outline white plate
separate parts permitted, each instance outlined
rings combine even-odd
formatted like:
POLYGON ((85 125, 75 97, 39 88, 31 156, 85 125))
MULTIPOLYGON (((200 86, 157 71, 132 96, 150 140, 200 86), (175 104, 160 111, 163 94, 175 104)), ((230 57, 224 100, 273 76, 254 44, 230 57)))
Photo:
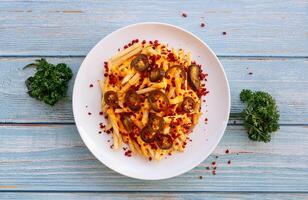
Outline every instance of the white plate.
POLYGON ((75 121, 79 132, 85 144, 95 156, 99 160, 107 166, 120 174, 139 179, 153 180, 164 179, 176 176, 186 172, 194 168, 207 158, 217 145, 224 133, 228 120, 230 109, 230 94, 228 82, 223 68, 218 59, 210 48, 201 40, 191 33, 176 26, 160 23, 141 23, 131 25, 120 29, 110 34, 101 40, 88 54, 84 60, 80 68, 76 78, 73 93, 73 109, 75 121), (207 102, 202 104, 202 110, 203 114, 190 137, 193 141, 188 143, 184 153, 176 153, 166 159, 159 161, 149 161, 146 159, 138 156, 126 157, 122 149, 115 151, 110 148, 111 142, 106 142, 111 136, 103 133, 98 135, 99 127, 99 123, 103 121, 102 116, 99 115, 100 108, 101 94, 97 80, 103 79, 103 62, 117 53, 117 49, 135 38, 141 39, 152 40, 157 39, 163 43, 167 43, 170 47, 179 48, 192 52, 193 60, 202 65, 202 69, 209 74, 206 87, 210 91, 205 98, 207 102), (208 118, 208 125, 204 123, 205 118, 208 118), (92 88, 88 87, 91 83, 95 86, 92 88), (88 112, 93 113, 88 116, 88 112))

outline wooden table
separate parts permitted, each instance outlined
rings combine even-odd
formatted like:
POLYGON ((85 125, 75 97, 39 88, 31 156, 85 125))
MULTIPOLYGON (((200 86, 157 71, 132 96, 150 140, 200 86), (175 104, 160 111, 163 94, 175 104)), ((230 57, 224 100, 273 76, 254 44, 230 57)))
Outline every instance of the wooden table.
POLYGON ((151 2, 134 0, 129 2, 123 1, 75 1, 63 0, 54 2, 50 1, 8 1, 0 1, 0 199, 124 199, 202 199, 206 198, 217 199, 299 199, 308 198, 308 129, 308 4, 307 0, 281 1, 273 0, 261 1, 191 1, 159 0, 151 2), (156 21, 170 23, 187 29, 203 39, 217 54, 225 69, 230 82, 232 101, 231 118, 223 139, 213 153, 201 165, 179 177, 161 181, 144 181, 127 178, 112 171, 95 159, 81 140, 75 126, 72 113, 71 96, 74 81, 70 81, 69 98, 52 107, 39 102, 27 96, 24 80, 35 72, 31 70, 22 70, 23 66, 41 57, 45 57, 53 63, 64 62, 71 66, 75 75, 86 53, 102 38, 111 32, 126 25, 143 21, 156 21), (280 130, 274 134, 270 143, 257 143, 249 140, 240 120, 235 117, 244 107, 239 100, 239 92, 244 88, 268 91, 276 98, 281 113, 280 130), (217 174, 213 175, 206 167, 211 165, 212 160, 217 162, 217 174), (186 18, 180 16, 184 12, 188 14, 186 18), (200 27, 201 22, 205 22, 205 28, 200 27), (225 149, 229 149, 230 153, 226 154, 225 149), (231 159, 231 165, 226 164, 231 159))

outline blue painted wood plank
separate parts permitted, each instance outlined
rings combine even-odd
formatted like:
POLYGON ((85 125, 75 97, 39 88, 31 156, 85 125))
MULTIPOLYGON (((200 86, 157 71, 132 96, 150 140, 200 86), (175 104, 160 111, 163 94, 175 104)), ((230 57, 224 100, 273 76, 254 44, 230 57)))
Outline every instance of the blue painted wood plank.
POLYGON ((112 171, 95 159, 83 144, 74 125, 31 125, 27 126, 21 125, 7 126, 3 124, 0 128, 0 190, 27 191, 154 191, 214 191, 277 192, 281 191, 288 192, 308 192, 308 126, 283 126, 273 137, 271 142, 266 144, 253 142, 248 139, 246 134, 241 126, 229 126, 222 140, 211 156, 198 166, 189 172, 176 178, 160 181, 144 181, 127 178, 112 171), (206 167, 210 167, 214 160, 217 164, 217 175, 212 175, 211 169, 207 171, 206 167), (226 154, 225 149, 229 149, 230 153, 226 154), (231 164, 226 163, 231 159, 231 164))
POLYGON ((211 46, 218 55, 261 55, 308 56, 307 32, 308 28, 307 1, 278 1, 272 0, 250 1, 242 0, 238 2, 201 0, 179 2, 175 0, 164 1, 160 0, 146 3, 141 0, 134 0, 127 2, 119 1, 72 1, 66 0, 62 1, 0 1, 0 46, 5 48, 0 48, 0 55, 85 55, 100 39, 118 28, 134 23, 146 21, 156 21, 174 24, 191 31, 200 37, 211 46), (187 19, 181 16, 182 11, 188 14, 187 19), (200 22, 205 22, 205 28, 200 27, 200 22), (221 34, 225 31, 226 35, 221 34))
MULTIPOLYGON (((307 91, 308 85, 308 59, 282 59, 238 58, 220 58, 225 69, 230 82, 232 104, 231 113, 239 113, 243 109, 243 105, 239 99, 239 93, 243 88, 247 88, 257 90, 264 90, 269 92, 276 98, 281 114, 281 123, 286 124, 304 124, 308 123, 308 95, 307 91), (249 72, 254 73, 249 76, 249 72)), ((22 70, 23 66, 35 60, 37 58, 0 58, 0 122, 14 123, 19 122, 40 122, 73 123, 71 100, 71 94, 74 80, 70 81, 69 95, 68 99, 53 107, 44 104, 28 96, 24 82, 26 78, 30 76, 34 73, 33 69, 22 70)), ((83 58, 48 58, 49 61, 55 63, 64 62, 69 64, 72 68, 75 75, 83 58)), ((232 124, 235 118, 231 117, 232 124)), ((85 87, 85 92, 89 89, 85 87)))
POLYGON ((98 200, 126 200, 164 200, 168 199, 177 200, 181 200, 185 199, 190 200, 202 200, 206 199, 219 200, 228 200, 232 199, 241 200, 254 200, 258 199, 267 200, 271 199, 290 200, 300 200, 307 199, 307 194, 297 193, 214 193, 207 193, 203 192, 191 193, 176 193, 172 192, 164 193, 146 193, 142 192, 130 193, 95 193, 91 192, 87 193, 36 193, 33 192, 27 193, 20 192, 16 193, 8 192, 0 193, 0 198, 3 200, 18 200, 22 199, 27 200, 39 200, 43 199, 50 200, 58 199, 69 200, 81 200, 85 199, 98 200))

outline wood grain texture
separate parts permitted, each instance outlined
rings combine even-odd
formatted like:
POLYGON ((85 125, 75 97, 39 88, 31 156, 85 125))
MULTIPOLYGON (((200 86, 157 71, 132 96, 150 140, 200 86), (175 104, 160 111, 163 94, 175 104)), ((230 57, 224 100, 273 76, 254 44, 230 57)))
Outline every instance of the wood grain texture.
MULTIPOLYGON (((281 115, 280 123, 287 124, 308 124, 308 95, 307 91, 308 85, 308 59, 275 59, 239 58, 220 58, 225 69, 230 83, 232 104, 231 113, 240 113, 244 106, 239 99, 239 93, 243 88, 247 88, 255 90, 264 90, 269 92, 276 98, 281 115), (249 76, 249 72, 254 73, 249 76)), ((65 100, 53 107, 44 104, 28 96, 24 82, 26 78, 30 76, 34 73, 33 69, 22 70, 23 66, 35 60, 35 58, 1 58, 0 61, 0 122, 14 123, 19 122, 27 123, 31 122, 68 123, 73 123, 73 119, 71 101, 71 96, 74 80, 70 80, 69 97, 65 100)), ((63 62, 67 63, 71 66, 74 73, 76 75, 83 58, 48 58, 48 61, 55 63, 63 62)), ((90 88, 85 88, 85 91, 91 92, 90 88)), ((231 123, 237 118, 231 117, 231 123)))
POLYGON ((204 0, 184 1, 168 0, 150 1, 134 0, 127 2, 119 1, 72 1, 68 0, 54 1, 0 1, 0 46, 5 47, 0 49, 0 55, 84 55, 102 38, 111 32, 121 27, 134 23, 148 21, 156 21, 170 23, 184 28, 194 33, 204 40, 219 55, 233 55, 302 56, 308 56, 307 32, 308 28, 307 1, 298 0, 294 1, 290 0, 278 2, 274 0, 250 1, 243 0, 234 2, 226 1, 217 1, 204 0), (182 11, 188 14, 187 19, 181 16, 182 11), (205 22, 205 28, 200 27, 200 22, 205 22), (223 35, 224 30, 228 35, 223 35))
POLYGON ((266 193, 268 194, 260 193, 207 193, 203 192, 185 193, 176 193, 172 192, 164 193, 147 193, 141 192, 125 193, 95 193, 91 192, 87 193, 45 193, 33 193, 35 192, 25 193, 21 192, 17 193, 5 192, 0 194, 0 198, 3 200, 18 200, 22 199, 27 200, 39 200, 43 199, 52 200, 56 199, 79 200, 87 199, 96 200, 122 200, 126 199, 131 200, 185 200, 183 199, 192 200, 202 200, 206 199, 219 200, 257 200, 257 199, 264 200, 276 199, 285 200, 304 200, 308 198, 307 194, 295 193, 266 193))
POLYGON ((273 192, 277 191, 296 192, 308 192, 308 126, 283 126, 273 137, 271 142, 267 144, 253 142, 248 139, 246 134, 241 126, 229 126, 222 140, 212 155, 196 168, 178 177, 161 181, 144 181, 127 178, 109 169, 95 159, 82 142, 74 125, 61 125, 11 126, 1 125, 0 130, 0 190, 5 191, 11 190, 16 191, 131 191, 227 191, 273 192), (206 169, 214 160, 217 164, 217 174, 213 176, 211 170, 206 169), (226 154, 225 149, 229 149, 230 153, 226 154), (226 164, 231 159, 231 165, 226 164))
MULTIPOLYGON (((304 0, 293 0, 280 1, 270 0, 252 1, 240 0, 235 2, 216 0, 196 0, 190 1, 162 0, 152 1, 132 0, 128 2, 121 1, 49 0, 31 1, 4 0, 0 3, 0 199, 154 199, 308 199, 308 79, 308 3, 304 0), (73 79, 70 83, 69 97, 54 107, 50 107, 27 96, 24 80, 34 72, 32 69, 22 70, 23 66, 33 61, 36 56, 55 56, 47 59, 54 63, 65 62, 71 65, 75 75, 85 55, 99 40, 118 28, 143 21, 155 21, 173 24, 191 31, 203 40, 219 55, 230 81, 232 100, 231 113, 238 113, 244 108, 238 98, 239 92, 244 88, 269 91, 276 99, 281 113, 281 128, 268 144, 250 142, 242 126, 229 125, 223 138, 216 150, 200 165, 182 176, 162 181, 144 181, 127 178, 112 171, 96 160, 82 142, 75 126, 61 123, 74 123, 71 106, 71 98, 73 79), (207 169, 213 161, 217 162, 217 176, 207 169), (187 18, 180 17, 182 12, 187 13, 187 18), (205 22, 205 28, 200 27, 200 22, 205 22), (226 149, 230 150, 229 154, 224 153, 226 149), (231 165, 226 164, 231 159, 231 165), (51 123, 46 125, 40 123, 51 123)), ((230 124, 238 118, 231 117, 230 124)))

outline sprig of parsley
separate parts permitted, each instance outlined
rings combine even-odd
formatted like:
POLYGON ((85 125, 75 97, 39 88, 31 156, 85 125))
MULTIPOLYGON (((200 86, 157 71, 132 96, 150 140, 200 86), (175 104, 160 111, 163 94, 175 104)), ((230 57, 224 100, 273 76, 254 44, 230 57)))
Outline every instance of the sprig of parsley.
POLYGON ((73 75, 71 69, 64 63, 60 63, 56 65, 47 62, 45 59, 42 58, 35 61, 37 62, 30 64, 24 67, 35 66, 37 71, 34 76, 28 78, 25 82, 28 89, 28 94, 32 97, 45 102, 46 104, 53 105, 66 96, 67 91, 68 87, 68 83, 72 76, 73 75))
POLYGON ((242 102, 247 102, 247 107, 242 111, 241 115, 244 120, 244 126, 247 131, 249 138, 254 141, 258 141, 269 142, 271 139, 271 133, 276 131, 280 128, 278 123, 280 115, 279 115, 275 100, 273 99, 271 95, 265 92, 259 91, 251 92, 253 91, 244 89, 240 94, 240 98, 242 102))

